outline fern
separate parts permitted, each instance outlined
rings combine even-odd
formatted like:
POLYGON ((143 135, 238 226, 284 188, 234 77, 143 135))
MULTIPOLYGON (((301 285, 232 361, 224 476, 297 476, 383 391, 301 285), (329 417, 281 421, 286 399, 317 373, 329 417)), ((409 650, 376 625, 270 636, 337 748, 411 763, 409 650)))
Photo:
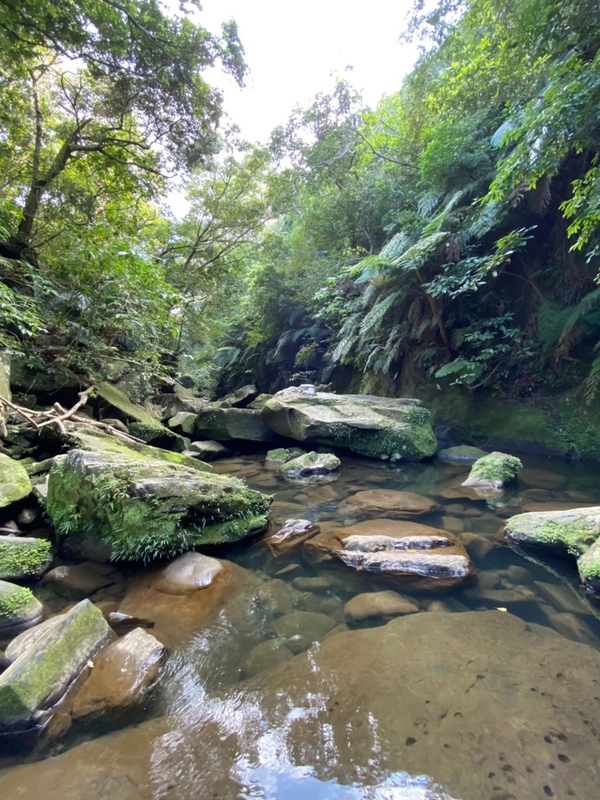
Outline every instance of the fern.
POLYGON ((406 250, 409 245, 409 239, 407 235, 401 232, 395 235, 381 250, 379 256, 381 258, 392 260, 398 258, 406 250))
POLYGON ((401 292, 393 292, 374 306, 363 319, 360 325, 360 338, 363 342, 369 334, 373 331, 375 327, 383 318, 386 313, 398 297, 401 292))
POLYGON ((361 315, 354 314, 346 320, 339 333, 339 340, 332 354, 332 360, 335 362, 342 362, 351 351, 358 337, 357 330, 360 323, 361 315))
POLYGON ((394 260, 397 265, 413 269, 422 266, 423 264, 440 245, 448 239, 448 232, 438 232, 422 238, 404 252, 402 256, 394 260))
POLYGON ((571 332, 576 325, 581 322, 586 315, 595 310, 600 306, 600 287, 585 295, 582 299, 574 308, 570 310, 564 325, 559 341, 559 346, 564 345, 568 339, 571 332))
POLYGON ((561 337, 563 331, 565 320, 570 313, 570 309, 561 309, 557 304, 550 300, 545 299, 539 307, 537 315, 537 337, 541 347, 543 354, 547 357, 555 347, 561 337))

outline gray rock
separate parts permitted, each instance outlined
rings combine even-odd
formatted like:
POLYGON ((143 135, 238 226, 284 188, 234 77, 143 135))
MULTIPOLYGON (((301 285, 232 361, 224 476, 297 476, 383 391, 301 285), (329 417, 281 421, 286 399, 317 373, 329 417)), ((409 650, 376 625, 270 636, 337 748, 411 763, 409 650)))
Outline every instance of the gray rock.
POLYGON ((27 649, 16 659, 0 677, 0 731, 9 732, 28 729, 46 722, 52 714, 52 708, 99 650, 115 636, 99 611, 87 600, 83 600, 50 627, 27 649))
POLYGON ((216 407, 227 408, 233 407, 236 408, 244 408, 248 406, 257 398, 259 394, 258 390, 254 384, 249 384, 244 386, 243 386, 215 402, 216 407))
POLYGON ((338 395, 315 391, 313 386, 286 389, 276 394, 264 404, 262 411, 264 421, 275 433, 300 441, 316 442, 326 445, 344 447, 363 455, 394 460, 427 458, 435 453, 437 445, 431 426, 429 413, 418 401, 403 399, 394 399, 363 395, 338 395))
POLYGON ((208 440, 206 441, 192 441, 188 447, 188 451, 196 457, 198 457, 206 461, 210 461, 225 457, 231 454, 233 451, 217 441, 208 440))
POLYGON ((180 411, 168 420, 168 427, 172 429, 177 429, 186 434, 193 434, 195 425, 196 413, 192 412, 180 411))
POLYGON ((6 507, 28 496, 32 492, 32 487, 30 479, 24 467, 17 461, 0 452, 0 508, 6 507))
POLYGON ((197 435, 219 441, 241 440, 263 442, 271 442, 276 441, 277 437, 267 426, 262 419, 260 411, 251 409, 225 408, 213 408, 198 413, 195 431, 197 435))
POLYGON ((282 466, 290 461, 306 454, 306 451, 299 448, 278 448, 267 451, 265 461, 265 465, 270 466, 282 466))

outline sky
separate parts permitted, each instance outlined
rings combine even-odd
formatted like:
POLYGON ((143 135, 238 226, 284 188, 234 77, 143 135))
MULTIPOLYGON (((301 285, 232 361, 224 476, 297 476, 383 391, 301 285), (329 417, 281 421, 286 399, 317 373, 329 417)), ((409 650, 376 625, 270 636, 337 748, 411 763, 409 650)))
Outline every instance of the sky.
POLYGON ((212 32, 219 33, 221 22, 232 18, 236 20, 250 70, 244 90, 238 89, 233 81, 217 70, 204 73, 207 80, 225 91, 225 109, 232 121, 240 125, 243 137, 253 141, 266 141, 273 128, 286 122, 291 111, 296 105, 307 106, 317 92, 332 90, 337 76, 346 77, 354 88, 360 91, 366 103, 373 107, 383 94, 389 94, 400 88, 402 78, 411 68, 417 56, 416 48, 398 41, 411 5, 410 0, 276 0, 202 0, 202 10, 197 21, 212 32))

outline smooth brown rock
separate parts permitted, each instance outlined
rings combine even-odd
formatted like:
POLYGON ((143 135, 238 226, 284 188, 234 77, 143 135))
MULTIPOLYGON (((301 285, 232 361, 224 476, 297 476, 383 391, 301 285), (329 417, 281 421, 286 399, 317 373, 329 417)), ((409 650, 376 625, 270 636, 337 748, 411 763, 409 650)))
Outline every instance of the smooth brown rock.
POLYGON ((443 800, 542 800, 595 799, 598 792, 598 741, 593 732, 600 730, 600 703, 591 700, 592 680, 600 674, 600 655, 595 648, 542 632, 510 614, 490 611, 459 614, 430 613, 398 618, 382 627, 332 634, 313 649, 195 706, 185 705, 181 712, 85 743, 51 759, 26 764, 0 772, 0 796, 5 800, 49 797, 64 800, 189 800, 244 797, 250 784, 255 795, 286 797, 284 786, 305 794, 340 786, 365 796, 443 800), (393 787, 389 775, 422 776, 419 783, 393 787))
POLYGON ((255 646, 246 657, 242 665, 241 672, 243 678, 249 678, 267 669, 290 659, 294 656, 292 652, 285 644, 278 640, 267 640, 255 646))
POLYGON ((90 675, 75 696, 69 709, 73 719, 122 712, 140 704, 154 688, 158 678, 161 664, 166 654, 165 648, 154 636, 140 628, 136 628, 106 648, 96 661, 90 675))
POLYGON ((154 582, 153 587, 157 591, 172 595, 183 595, 192 593, 210 586, 223 569, 223 563, 217 559, 195 552, 188 552, 178 557, 162 570, 159 579, 154 582))
POLYGON ((331 587, 331 581, 325 576, 317 576, 313 577, 297 577, 292 582, 293 587, 300 591, 317 592, 328 591, 331 587))
POLYGON ((301 544, 307 539, 320 533, 320 526, 311 521, 302 519, 286 519, 281 528, 274 533, 269 535, 263 540, 268 547, 275 558, 282 557, 301 544))
POLYGON ((345 612, 347 620, 356 622, 376 618, 388 618, 410 614, 418 613, 419 609, 415 604, 395 592, 391 591, 385 591, 359 594, 346 603, 345 612))
POLYGON ((320 641, 326 633, 336 626, 336 621, 324 614, 306 611, 295 611, 274 621, 272 625, 274 632, 283 639, 287 647, 295 654, 302 652, 315 642, 320 641))
POLYGON ((102 588, 113 584, 114 580, 110 577, 104 577, 82 565, 64 565, 56 567, 48 572, 44 577, 44 583, 54 583, 67 592, 87 597, 102 588))
POLYGON ((430 513, 438 508, 437 504, 433 501, 416 493, 383 489, 360 491, 346 499, 340 506, 339 511, 341 515, 358 518, 365 517, 383 517, 391 519, 412 519, 430 513))

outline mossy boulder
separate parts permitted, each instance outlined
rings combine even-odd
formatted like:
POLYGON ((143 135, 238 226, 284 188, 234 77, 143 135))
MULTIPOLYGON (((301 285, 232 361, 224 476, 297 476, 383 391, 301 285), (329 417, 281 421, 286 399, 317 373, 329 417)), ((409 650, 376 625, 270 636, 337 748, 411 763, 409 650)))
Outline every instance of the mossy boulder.
POLYGON ((178 429, 185 434, 191 435, 194 433, 196 416, 197 416, 195 412, 180 411, 168 420, 168 427, 171 429, 178 429))
POLYGON ((49 568, 52 562, 51 544, 47 539, 13 536, 0 536, 0 579, 4 580, 21 579, 35 579, 44 574, 49 568))
POLYGON ((339 458, 332 454, 328 453, 318 453, 314 451, 304 454, 293 459, 282 465, 281 470, 284 477, 291 478, 297 478, 327 474, 339 469, 341 463, 339 458))
POLYGON ((0 731, 5 733, 26 730, 42 724, 51 716, 52 708, 95 655, 114 637, 100 610, 87 600, 83 600, 62 617, 58 623, 48 627, 42 635, 14 661, 0 677, 0 731))
POLYGON ((462 463, 472 463, 488 455, 486 452, 477 447, 462 445, 448 448, 438 451, 437 458, 443 461, 457 462, 462 463))
POLYGON ((0 580, 0 638, 15 634, 38 623, 41 619, 43 614, 43 607, 28 588, 22 587, 6 581, 0 580))
POLYGON ((314 442, 332 446, 343 447, 365 456, 395 460, 427 458, 435 454, 437 447, 436 439, 432 429, 429 413, 418 400, 384 398, 366 395, 339 395, 316 391, 312 386, 284 389, 265 403, 261 413, 266 424, 278 434, 302 442, 314 442))
POLYGON ((243 441, 272 442, 276 441, 277 437, 264 422, 260 411, 248 408, 221 408, 213 407, 197 414, 195 432, 199 437, 221 441, 239 440, 243 441))
POLYGON ((290 461, 306 454, 306 451, 300 448, 279 448, 267 451, 265 462, 266 466, 280 467, 290 461))
POLYGON ((566 510, 539 512, 529 512, 516 515, 507 519, 505 527, 505 535, 513 543, 524 546, 529 546, 579 557, 600 537, 600 506, 566 510))
POLYGON ((584 587, 593 594, 600 595, 600 537, 579 557, 577 564, 580 578, 584 587))
POLYGON ((497 451, 495 451, 475 461, 471 469, 469 476, 461 486, 499 489, 514 480, 523 466, 519 458, 497 451))
POLYGON ((0 453, 0 508, 8 506, 28 496, 32 490, 31 482, 25 468, 16 461, 5 455, 0 453))
POLYGON ((109 548, 111 559, 136 560, 149 560, 177 554, 203 544, 217 544, 235 541, 265 528, 272 498, 259 492, 248 489, 241 480, 221 475, 211 475, 161 461, 141 460, 125 453, 72 450, 64 461, 50 472, 47 503, 47 511, 61 539, 61 546, 70 547, 87 540, 89 544, 101 542, 109 548))

